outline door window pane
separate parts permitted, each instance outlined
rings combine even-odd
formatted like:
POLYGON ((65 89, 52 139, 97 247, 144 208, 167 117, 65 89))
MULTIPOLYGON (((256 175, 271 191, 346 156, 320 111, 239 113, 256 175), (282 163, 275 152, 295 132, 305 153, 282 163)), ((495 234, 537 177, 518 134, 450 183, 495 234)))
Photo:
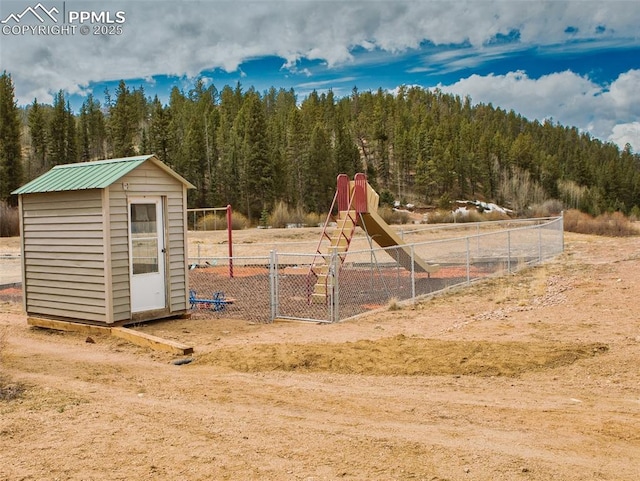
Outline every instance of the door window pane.
POLYGON ((158 272, 158 246, 157 239, 134 239, 132 242, 132 264, 133 274, 155 273, 158 272))
POLYGON ((132 268, 133 274, 157 273, 159 271, 158 260, 158 240, 156 210, 156 203, 151 204, 131 204, 131 225, 132 247, 132 268))
POLYGON ((157 234, 156 217, 156 204, 131 204, 131 230, 132 234, 157 234))

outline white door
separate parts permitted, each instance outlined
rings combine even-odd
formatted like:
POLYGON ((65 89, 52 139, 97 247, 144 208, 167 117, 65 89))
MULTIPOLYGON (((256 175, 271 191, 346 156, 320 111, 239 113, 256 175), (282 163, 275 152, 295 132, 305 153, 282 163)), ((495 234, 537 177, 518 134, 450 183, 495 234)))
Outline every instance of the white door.
POLYGON ((166 308, 164 227, 163 220, 162 198, 157 198, 131 199, 129 209, 131 293, 131 312, 138 312, 166 308))

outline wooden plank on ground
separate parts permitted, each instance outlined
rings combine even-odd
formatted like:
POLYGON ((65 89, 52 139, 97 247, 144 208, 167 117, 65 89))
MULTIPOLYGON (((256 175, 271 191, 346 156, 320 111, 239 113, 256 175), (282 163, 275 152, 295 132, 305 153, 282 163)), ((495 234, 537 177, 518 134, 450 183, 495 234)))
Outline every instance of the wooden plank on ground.
POLYGON ((193 354, 193 348, 178 342, 162 338, 123 327, 115 327, 99 326, 74 322, 34 317, 29 316, 27 320, 28 325, 35 327, 87 334, 102 334, 111 335, 125 340, 139 346, 161 351, 182 355, 193 354))
POLYGON ((109 335, 111 330, 110 327, 71 322, 35 317, 27 317, 27 324, 31 326, 49 329, 87 334, 104 334, 109 335))
POLYGON ((184 355, 193 353, 193 348, 184 344, 162 338, 123 327, 113 327, 111 330, 111 334, 115 336, 126 340, 141 347, 147 347, 155 350, 159 350, 177 354, 184 355))

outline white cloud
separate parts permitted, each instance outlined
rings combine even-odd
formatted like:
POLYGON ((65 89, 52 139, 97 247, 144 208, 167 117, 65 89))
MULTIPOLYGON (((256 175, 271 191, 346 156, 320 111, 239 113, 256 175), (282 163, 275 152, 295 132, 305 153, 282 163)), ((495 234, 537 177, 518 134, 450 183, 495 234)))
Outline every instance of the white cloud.
POLYGON ((638 92, 638 87, 640 84, 640 70, 632 70, 620 75, 616 81, 610 86, 609 91, 605 94, 618 109, 628 115, 635 115, 637 118, 640 114, 640 105, 638 102, 640 96, 638 92))
POLYGON ((552 118, 556 122, 577 127, 595 137, 606 141, 610 140, 623 147, 628 141, 636 152, 640 150, 640 130, 636 119, 640 117, 640 91, 637 87, 640 76, 640 70, 632 70, 620 75, 607 89, 594 83, 587 78, 568 71, 544 76, 534 80, 522 72, 512 72, 505 75, 471 76, 448 86, 437 85, 443 92, 470 97, 474 103, 489 103, 507 110, 514 110, 530 120, 537 119, 541 121, 552 118))
POLYGON ((617 144, 622 148, 625 148, 626 144, 631 145, 634 152, 639 153, 640 151, 639 141, 640 137, 640 122, 634 122, 623 124, 619 124, 614 126, 608 140, 617 144))
MULTIPOLYGON (((635 38, 640 18, 640 9, 628 8, 629 3, 600 2, 416 1, 252 1, 116 1, 100 2, 100 9, 126 12, 122 36, 101 37, 83 36, 52 37, 3 35, 0 55, 1 67, 12 73, 20 102, 29 101, 44 90, 76 92, 91 82, 146 77, 163 74, 192 77, 204 70, 218 67, 233 72, 247 59, 268 55, 279 55, 290 65, 303 58, 324 61, 330 67, 350 62, 355 47, 393 52, 414 48, 426 41, 436 44, 458 44, 465 41, 478 48, 499 34, 505 35, 517 30, 524 44, 548 44, 566 41, 568 25, 576 29, 571 38, 609 38, 613 36, 635 38)), ((0 12, 2 18, 27 6, 27 2, 7 2, 3 0, 0 12)), ((96 3, 66 0, 66 8, 96 8, 96 3)))
POLYGON ((329 88, 335 84, 342 84, 348 82, 353 82, 358 79, 355 77, 343 77, 335 79, 318 81, 310 82, 305 82, 297 84, 297 88, 310 91, 314 89, 323 88, 329 88))

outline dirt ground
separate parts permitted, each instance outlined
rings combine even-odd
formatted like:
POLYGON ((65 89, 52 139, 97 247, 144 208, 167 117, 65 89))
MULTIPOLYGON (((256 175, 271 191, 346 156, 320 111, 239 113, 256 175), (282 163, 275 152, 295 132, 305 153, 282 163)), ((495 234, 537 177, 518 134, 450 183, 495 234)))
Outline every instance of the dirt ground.
POLYGON ((0 384, 5 392, 25 390, 18 398, 0 400, 0 480, 221 480, 639 480, 640 476, 640 243, 638 238, 619 239, 566 234, 566 253, 542 266, 427 300, 414 307, 392 309, 330 326, 306 323, 253 324, 241 319, 207 319, 175 320, 146 325, 144 331, 195 346, 195 353, 187 359, 144 349, 114 338, 67 333, 29 328, 19 303, 0 300, 0 384))

